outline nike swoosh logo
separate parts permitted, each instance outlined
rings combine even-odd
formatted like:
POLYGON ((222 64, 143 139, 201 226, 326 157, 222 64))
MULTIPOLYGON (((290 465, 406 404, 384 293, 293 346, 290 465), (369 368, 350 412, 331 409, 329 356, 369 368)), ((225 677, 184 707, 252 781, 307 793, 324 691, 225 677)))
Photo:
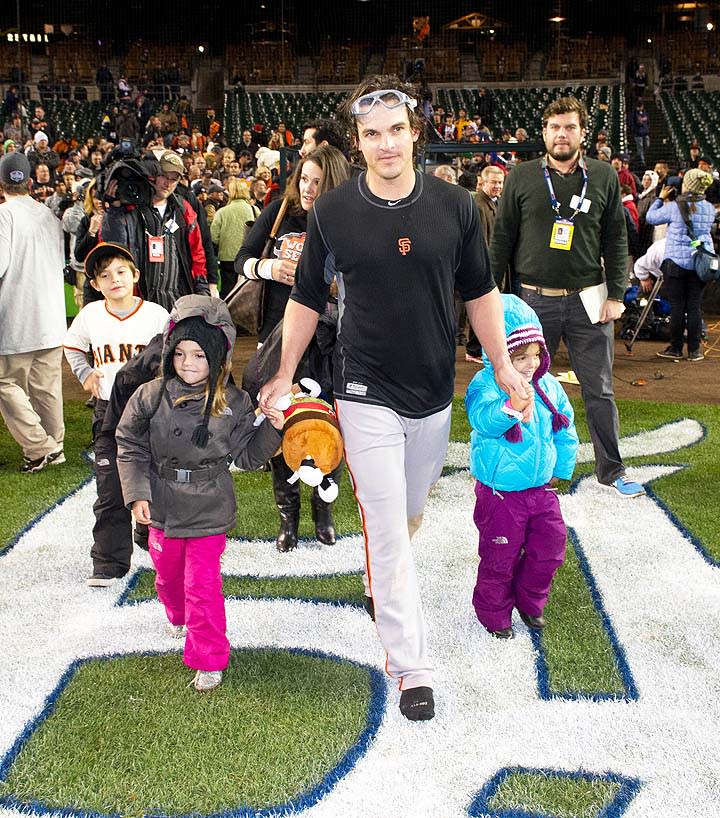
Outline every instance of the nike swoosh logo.
POLYGON ((388 201, 387 204, 391 207, 397 204, 403 200, 401 198, 400 200, 392 201, 388 201))

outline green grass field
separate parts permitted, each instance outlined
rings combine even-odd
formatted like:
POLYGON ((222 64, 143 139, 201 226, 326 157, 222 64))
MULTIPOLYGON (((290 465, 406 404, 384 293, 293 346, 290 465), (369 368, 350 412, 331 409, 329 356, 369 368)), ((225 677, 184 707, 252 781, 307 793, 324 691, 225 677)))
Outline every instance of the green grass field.
POLYGON ((202 697, 179 681, 181 664, 179 656, 131 656, 82 664, 56 704, 54 715, 31 738, 2 787, 21 801, 38 800, 52 808, 70 805, 93 811, 137 815, 160 810, 171 814, 206 813, 243 806, 261 808, 289 800, 319 784, 328 769, 337 763, 364 730, 370 697, 370 679, 367 669, 322 658, 281 651, 236 651, 223 683, 215 694, 202 697), (198 766, 202 772, 202 788, 196 787, 198 766))

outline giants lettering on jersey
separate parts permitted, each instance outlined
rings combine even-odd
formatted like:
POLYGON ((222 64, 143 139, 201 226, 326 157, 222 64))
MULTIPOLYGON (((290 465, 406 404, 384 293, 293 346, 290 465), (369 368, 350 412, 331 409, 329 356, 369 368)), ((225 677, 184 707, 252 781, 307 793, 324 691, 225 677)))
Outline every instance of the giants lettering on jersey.
POLYGON ((106 364, 118 363, 123 364, 142 352, 145 348, 146 344, 121 343, 116 345, 108 344, 100 345, 93 347, 93 357, 96 368, 106 364))

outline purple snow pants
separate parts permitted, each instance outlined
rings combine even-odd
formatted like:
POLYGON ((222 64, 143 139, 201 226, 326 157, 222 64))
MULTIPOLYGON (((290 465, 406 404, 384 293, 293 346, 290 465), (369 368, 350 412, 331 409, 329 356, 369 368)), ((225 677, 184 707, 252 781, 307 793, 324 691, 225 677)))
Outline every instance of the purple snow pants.
POLYGON ((546 604, 554 575, 565 558, 566 532, 557 495, 546 486, 520 491, 494 494, 492 489, 478 482, 475 487, 476 501, 474 520, 479 532, 479 549, 480 561, 472 602, 479 620, 488 631, 497 631, 511 626, 511 616, 513 607, 533 616, 540 616, 546 604))
POLYGON ((220 565, 220 559, 226 544, 225 534, 194 538, 169 538, 161 530, 149 527, 149 552, 156 570, 156 586, 158 597, 164 606, 169 621, 174 625, 187 625, 183 659, 188 667, 204 671, 223 671, 228 665, 230 648, 226 633, 226 619, 220 565))

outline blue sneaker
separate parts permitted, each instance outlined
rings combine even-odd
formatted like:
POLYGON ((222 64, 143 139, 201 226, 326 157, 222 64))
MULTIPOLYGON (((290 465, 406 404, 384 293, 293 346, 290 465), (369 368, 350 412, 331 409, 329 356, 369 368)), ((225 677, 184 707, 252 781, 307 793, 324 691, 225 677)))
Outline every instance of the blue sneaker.
POLYGON ((642 485, 630 479, 623 475, 616 479, 611 485, 619 494, 625 497, 631 498, 645 495, 646 491, 642 485))

